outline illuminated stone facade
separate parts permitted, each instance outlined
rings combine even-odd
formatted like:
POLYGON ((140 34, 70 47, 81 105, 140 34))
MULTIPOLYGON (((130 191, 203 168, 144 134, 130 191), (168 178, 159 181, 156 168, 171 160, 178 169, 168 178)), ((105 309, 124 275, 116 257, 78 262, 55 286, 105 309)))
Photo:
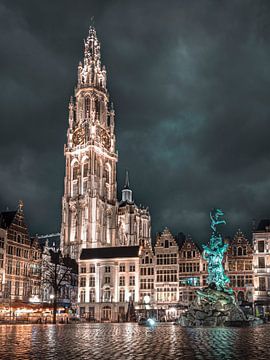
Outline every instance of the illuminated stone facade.
POLYGON ((96 249, 83 249, 79 264, 79 299, 80 315, 90 319, 94 319, 98 321, 125 321, 129 303, 138 303, 139 297, 139 246, 123 246, 121 247, 104 247, 96 249))
MULTIPOLYGON (((41 282, 41 249, 36 238, 30 238, 27 225, 25 224, 23 208, 22 202, 20 202, 17 211, 5 211, 0 214, 0 226, 6 233, 6 237, 1 237, 0 242, 1 249, 0 254, 3 254, 3 262, 0 262, 1 267, 3 264, 2 273, 2 302, 21 301, 26 301, 26 302, 39 299, 41 282), (3 238, 5 239, 3 244, 3 238)), ((4 234, 2 229, 0 233, 4 234)))
POLYGON ((202 257, 201 251, 198 247, 189 236, 188 236, 180 248, 179 253, 179 302, 182 308, 187 307, 195 297, 195 290, 200 288, 206 286, 207 272, 207 263, 202 257))
POLYGON ((253 233, 253 244, 254 248, 253 257, 254 283, 254 303, 257 310, 261 315, 269 315, 270 311, 270 219, 266 219, 259 222, 257 229, 253 233))
POLYGON ((78 70, 78 80, 73 101, 72 97, 69 104, 69 127, 67 133, 67 142, 64 150, 66 162, 66 170, 64 182, 64 195, 62 201, 62 214, 61 247, 62 253, 78 260, 82 249, 116 246, 131 246, 138 245, 141 238, 150 238, 150 216, 147 209, 140 209, 134 204, 131 191, 127 183, 123 192, 122 200, 118 203, 117 196, 116 167, 118 156, 116 149, 115 128, 115 114, 112 103, 109 105, 109 94, 107 88, 107 76, 105 67, 101 63, 100 46, 95 29, 91 27, 88 36, 85 41, 84 58, 83 63, 79 63, 78 70))
POLYGON ((253 298, 253 250, 252 246, 241 231, 239 229, 230 243, 228 249, 226 256, 226 272, 230 279, 230 286, 235 292, 237 299, 241 302, 252 302, 253 298))
POLYGON ((7 233, 6 229, 0 228, 0 301, 3 301, 4 295, 5 277, 6 257, 6 251, 7 237, 7 233))

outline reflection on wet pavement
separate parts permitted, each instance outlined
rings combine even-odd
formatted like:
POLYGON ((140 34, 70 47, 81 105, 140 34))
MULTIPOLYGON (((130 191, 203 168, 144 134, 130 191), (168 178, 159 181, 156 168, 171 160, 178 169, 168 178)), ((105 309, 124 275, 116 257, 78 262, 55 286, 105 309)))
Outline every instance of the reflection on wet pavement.
POLYGON ((158 326, 152 329, 134 324, 96 324, 52 325, 0 325, 0 359, 77 359, 125 359, 129 360, 134 359, 138 360, 145 359, 244 359, 246 360, 257 358, 261 360, 270 359, 270 324, 252 328, 184 328, 168 324, 158 326))

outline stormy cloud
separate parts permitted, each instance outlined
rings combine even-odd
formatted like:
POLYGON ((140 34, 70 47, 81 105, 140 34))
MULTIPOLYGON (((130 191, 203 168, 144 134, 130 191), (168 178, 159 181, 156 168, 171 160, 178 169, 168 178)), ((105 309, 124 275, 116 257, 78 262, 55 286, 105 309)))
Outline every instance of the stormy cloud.
POLYGON ((0 120, 1 137, 0 146, 0 204, 2 209, 17 207, 18 199, 23 199, 28 223, 33 234, 59 231, 61 219, 61 197, 63 193, 64 160, 63 151, 68 123, 67 104, 76 84, 77 66, 83 55, 83 43, 93 16, 102 51, 102 61, 107 67, 109 91, 116 110, 117 146, 119 154, 118 173, 119 194, 123 184, 125 168, 129 168, 131 185, 136 203, 150 207, 153 235, 167 225, 174 234, 181 231, 200 241, 206 241, 209 230, 208 212, 215 205, 225 210, 228 223, 224 232, 231 235, 240 227, 249 237, 253 221, 270 215, 269 195, 270 191, 270 145, 268 132, 270 117, 269 97, 270 91, 270 6, 269 1, 123 1, 14 1, 1 1, 0 8, 0 42, 1 46, 0 69, 1 73, 0 120))

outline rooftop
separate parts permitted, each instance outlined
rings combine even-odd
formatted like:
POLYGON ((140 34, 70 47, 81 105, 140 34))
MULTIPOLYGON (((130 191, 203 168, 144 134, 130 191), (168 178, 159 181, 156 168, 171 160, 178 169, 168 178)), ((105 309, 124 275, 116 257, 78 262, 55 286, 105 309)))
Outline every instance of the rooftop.
POLYGON ((104 259, 119 258, 134 257, 138 257, 139 255, 139 246, 123 246, 119 247, 107 247, 99 248, 83 249, 81 253, 80 259, 82 260, 97 259, 104 259))

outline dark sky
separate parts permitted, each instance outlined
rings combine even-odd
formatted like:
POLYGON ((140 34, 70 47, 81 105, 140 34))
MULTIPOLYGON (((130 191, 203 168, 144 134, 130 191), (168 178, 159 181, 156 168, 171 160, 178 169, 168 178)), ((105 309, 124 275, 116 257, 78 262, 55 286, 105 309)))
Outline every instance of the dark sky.
POLYGON ((129 169, 135 201, 151 208, 153 234, 167 226, 175 233, 180 232, 189 233, 196 241, 206 241, 209 230, 208 212, 213 207, 220 207, 225 211, 228 224, 222 232, 232 235, 239 227, 249 235, 253 220, 270 216, 270 142, 269 138, 270 106, 270 1, 209 1, 205 0, 149 1, 99 1, 31 1, 6 0, 0 2, 0 75, 1 85, 0 108, 1 139, 0 144, 0 204, 2 209, 15 208, 19 199, 23 199, 31 233, 48 233, 60 230, 64 167, 63 149, 68 123, 68 101, 76 83, 77 66, 83 55, 83 40, 87 35, 91 17, 95 17, 95 24, 101 45, 102 59, 107 68, 109 89, 116 110, 117 132, 117 147, 119 152, 118 175, 118 189, 123 185, 125 167, 129 169))

